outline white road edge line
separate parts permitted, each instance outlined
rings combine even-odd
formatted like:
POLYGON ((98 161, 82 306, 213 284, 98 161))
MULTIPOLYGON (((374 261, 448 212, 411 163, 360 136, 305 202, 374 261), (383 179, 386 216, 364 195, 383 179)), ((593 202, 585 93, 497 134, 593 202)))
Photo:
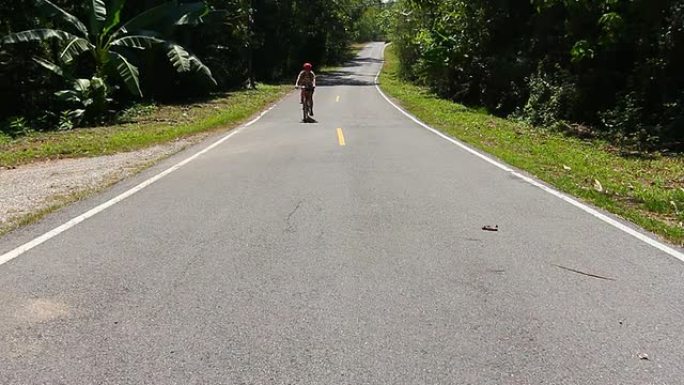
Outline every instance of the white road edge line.
MULTIPOLYGON (((446 135, 424 123, 414 116, 406 111, 391 100, 381 89, 379 85, 379 78, 382 72, 383 67, 382 65, 375 78, 375 88, 387 102, 404 115, 417 124, 444 139, 454 144, 473 155, 518 178, 574 206, 608 224, 667 254, 683 262, 684 262, 684 253, 678 251, 671 247, 636 230, 559 191, 543 184, 484 154, 483 154, 464 143, 458 140, 446 135)), ((382 54, 383 58, 385 49, 392 43, 383 46, 382 54)))
POLYGON ((77 225, 85 220, 98 214, 128 198, 172 173, 215 148, 231 138, 243 130, 251 126, 276 107, 277 104, 274 105, 262 112, 254 119, 240 127, 233 130, 223 137, 197 153, 154 176, 108 201, 72 219, 58 227, 4 254, 0 255, 0 266, 16 258, 77 225))

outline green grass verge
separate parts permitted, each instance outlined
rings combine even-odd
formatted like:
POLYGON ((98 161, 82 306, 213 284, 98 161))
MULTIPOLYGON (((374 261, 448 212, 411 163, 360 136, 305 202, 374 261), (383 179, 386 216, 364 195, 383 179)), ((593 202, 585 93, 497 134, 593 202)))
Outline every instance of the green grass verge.
POLYGON ((400 79, 398 75, 399 62, 391 46, 387 49, 385 67, 380 79, 382 89, 418 118, 449 135, 487 152, 518 168, 525 170, 561 190, 625 218, 679 245, 684 245, 684 156, 657 156, 646 158, 621 156, 620 151, 608 143, 598 140, 589 141, 571 137, 555 131, 534 127, 518 122, 498 118, 481 111, 474 110, 438 97, 425 88, 400 79))
POLYGON ((101 127, 78 129, 64 132, 34 133, 27 136, 12 140, 5 139, 0 141, 0 167, 12 167, 37 161, 51 159, 100 156, 136 150, 213 130, 233 127, 279 99, 291 90, 291 86, 260 85, 256 91, 240 91, 223 94, 204 102, 182 105, 149 106, 135 109, 127 114, 125 123, 101 127))

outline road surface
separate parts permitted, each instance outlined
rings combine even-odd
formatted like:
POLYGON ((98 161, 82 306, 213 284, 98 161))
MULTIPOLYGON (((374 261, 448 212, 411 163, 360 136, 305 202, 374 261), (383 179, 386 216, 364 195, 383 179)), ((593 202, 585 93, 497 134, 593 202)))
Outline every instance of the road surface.
MULTIPOLYGON (((684 263, 487 162, 413 123, 383 99, 372 83, 381 65, 382 44, 370 44, 353 64, 322 81, 315 95, 317 124, 302 124, 297 94, 290 95, 259 121, 142 190, 0 266, 0 384, 517 384, 676 385, 684 383, 684 263), (483 232, 483 225, 498 225, 499 232, 483 232)), ((175 157, 93 199, 74 205, 43 221, 0 240, 1 255, 121 193, 186 158, 199 148, 175 157)))

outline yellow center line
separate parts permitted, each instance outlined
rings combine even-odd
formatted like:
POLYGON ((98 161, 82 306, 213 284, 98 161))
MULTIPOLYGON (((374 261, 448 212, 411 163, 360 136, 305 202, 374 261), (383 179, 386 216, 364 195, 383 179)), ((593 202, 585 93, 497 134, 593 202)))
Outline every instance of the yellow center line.
POLYGON ((340 96, 337 96, 336 101, 337 102, 341 101, 340 100, 340 96))
POLYGON ((341 146, 346 146, 346 144, 342 128, 337 128, 337 134, 340 147, 341 146))

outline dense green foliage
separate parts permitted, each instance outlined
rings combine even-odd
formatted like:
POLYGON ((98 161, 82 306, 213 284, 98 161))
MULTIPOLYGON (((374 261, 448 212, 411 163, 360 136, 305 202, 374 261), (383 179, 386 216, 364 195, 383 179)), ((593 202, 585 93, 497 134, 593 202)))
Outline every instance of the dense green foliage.
POLYGON ((73 128, 73 116, 87 110, 90 122, 107 119, 124 106, 143 97, 160 101, 170 101, 245 86, 250 77, 260 81, 294 78, 302 62, 309 61, 318 66, 344 61, 351 41, 375 37, 377 14, 367 10, 380 7, 380 0, 207 0, 198 8, 198 0, 88 0, 17 0, 0 2, 0 100, 0 134, 19 135, 33 129, 73 128), (121 28, 128 20, 141 20, 141 14, 146 23, 134 23, 128 28, 121 28), (149 10, 161 6, 161 11, 151 15, 149 10), (29 35, 16 33, 33 29, 29 35), (74 17, 58 12, 57 7, 74 17), (211 81, 202 81, 200 74, 211 81))
POLYGON ((369 2, 370 6, 364 8, 362 12, 357 19, 355 31, 357 32, 356 40, 362 42, 388 40, 392 20, 391 3, 379 1, 369 2))
POLYGON ((48 0, 35 0, 36 8, 45 18, 49 17, 64 25, 65 29, 39 28, 12 33, 0 38, 0 44, 44 43, 54 39, 59 42, 60 49, 57 64, 38 57, 33 61, 55 74, 71 82, 71 88, 55 92, 56 99, 72 106, 66 116, 68 120, 61 123, 59 127, 71 127, 74 119, 91 118, 97 119, 103 115, 110 101, 108 80, 117 77, 133 95, 142 97, 139 68, 135 63, 137 51, 161 47, 170 63, 178 73, 196 73, 216 85, 209 69, 198 58, 176 43, 160 38, 162 28, 174 28, 179 25, 198 24, 208 11, 206 5, 200 2, 184 4, 168 3, 150 9, 126 21, 122 21, 121 16, 126 0, 116 0, 107 4, 102 0, 92 0, 88 8, 89 24, 84 22, 48 0), (77 78, 71 73, 82 57, 86 55, 93 66, 88 78, 77 78))
POLYGON ((537 125, 570 127, 566 123, 586 125, 608 136, 640 143, 649 142, 676 145, 684 141, 684 5, 680 0, 398 0, 393 11, 393 35, 402 64, 402 75, 428 85, 442 96, 471 105, 483 106, 498 114, 520 116, 537 125))

